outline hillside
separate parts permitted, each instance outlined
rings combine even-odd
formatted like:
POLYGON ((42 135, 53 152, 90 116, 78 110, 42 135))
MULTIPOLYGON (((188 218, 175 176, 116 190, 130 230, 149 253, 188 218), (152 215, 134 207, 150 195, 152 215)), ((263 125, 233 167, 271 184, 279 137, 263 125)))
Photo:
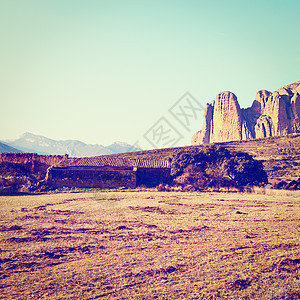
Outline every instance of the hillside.
MULTIPOLYGON (((257 159, 262 161, 267 172, 270 180, 297 180, 300 176, 300 133, 296 134, 292 134, 285 136, 272 137, 254 140, 238 141, 219 143, 214 143, 223 146, 230 150, 247 152, 257 159)), ((134 158, 156 158, 158 159, 167 158, 180 151, 185 150, 194 149, 198 147, 205 147, 205 145, 198 145, 196 146, 178 147, 135 152, 118 154, 112 155, 121 158, 125 157, 134 158)))
POLYGON ((0 153, 6 153, 4 152, 11 153, 18 153, 22 152, 22 151, 15 148, 7 145, 4 143, 0 142, 0 153))
MULTIPOLYGON (((267 172, 270 180, 297 180, 300 176, 300 134, 291 134, 286 136, 274 137, 253 140, 228 142, 224 143, 216 143, 217 145, 221 145, 230 150, 247 152, 257 159, 262 161, 267 172)), ((178 147, 123 153, 107 155, 108 157, 127 158, 142 158, 163 159, 168 158, 180 151, 190 151, 188 150, 208 146, 206 145, 200 145, 196 146, 178 147)), ((63 156, 49 155, 23 154, 18 155, 10 154, 2 154, 0 157, 0 161, 6 161, 14 163, 18 162, 23 163, 35 161, 43 166, 41 171, 39 167, 39 171, 45 172, 46 168, 51 165, 57 163, 62 160, 63 156)))
POLYGON ((229 149, 234 150, 244 151, 252 155, 257 159, 263 161, 264 168, 268 174, 270 180, 275 180, 279 179, 286 180, 295 180, 300 177, 300 133, 296 134, 292 134, 287 136, 273 137, 263 139, 223 143, 224 146, 229 149))

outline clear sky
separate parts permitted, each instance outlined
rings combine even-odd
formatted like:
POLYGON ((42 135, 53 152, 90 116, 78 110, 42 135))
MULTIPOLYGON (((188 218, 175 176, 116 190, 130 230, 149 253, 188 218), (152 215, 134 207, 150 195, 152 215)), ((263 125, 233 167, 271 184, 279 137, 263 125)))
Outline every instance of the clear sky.
POLYGON ((300 80, 300 0, 207 1, 177 0, 0 0, 0 102, 0 140, 15 139, 26 131, 56 139, 77 139, 87 143, 107 145, 115 141, 123 141, 131 144, 139 141, 142 145, 145 134, 162 116, 184 137, 176 144, 188 144, 193 133, 202 127, 201 119, 186 131, 171 115, 169 110, 187 90, 203 105, 214 99, 219 92, 229 90, 235 93, 242 107, 250 106, 257 91, 264 89, 273 91, 284 85, 300 80))

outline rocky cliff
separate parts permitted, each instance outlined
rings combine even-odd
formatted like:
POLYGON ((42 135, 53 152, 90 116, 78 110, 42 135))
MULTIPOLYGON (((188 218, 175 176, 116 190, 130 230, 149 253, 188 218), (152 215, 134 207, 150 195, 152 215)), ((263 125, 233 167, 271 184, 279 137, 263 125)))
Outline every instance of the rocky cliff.
POLYGON ((284 135, 291 133, 300 132, 300 80, 294 83, 281 88, 272 93, 263 89, 257 93, 251 107, 245 109, 241 108, 235 95, 229 91, 219 93, 214 101, 206 105, 202 130, 195 133, 192 138, 192 145, 240 140, 244 140, 284 135))

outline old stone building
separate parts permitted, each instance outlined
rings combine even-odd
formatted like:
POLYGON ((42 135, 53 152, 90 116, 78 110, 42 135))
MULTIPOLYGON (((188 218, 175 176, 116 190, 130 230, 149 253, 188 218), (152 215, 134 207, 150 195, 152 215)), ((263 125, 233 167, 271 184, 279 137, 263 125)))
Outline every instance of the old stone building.
POLYGON ((112 188, 123 187, 134 188, 138 186, 144 185, 149 187, 158 185, 160 183, 167 183, 170 179, 170 164, 168 160, 146 159, 120 158, 109 156, 99 156, 95 157, 73 158, 66 158, 57 165, 49 168, 47 173, 46 180, 47 184, 53 187, 75 187, 98 188, 112 188))

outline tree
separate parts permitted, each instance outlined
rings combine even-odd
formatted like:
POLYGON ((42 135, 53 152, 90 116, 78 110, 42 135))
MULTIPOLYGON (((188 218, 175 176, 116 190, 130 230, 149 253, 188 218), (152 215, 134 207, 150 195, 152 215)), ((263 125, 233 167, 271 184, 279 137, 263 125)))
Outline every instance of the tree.
POLYGON ((234 186, 240 188, 241 188, 247 185, 258 185, 267 183, 267 175, 263 168, 262 163, 256 160, 249 154, 242 152, 231 152, 224 147, 212 145, 200 147, 190 150, 184 150, 175 154, 172 158, 171 165, 171 175, 177 184, 186 185, 193 185, 194 188, 202 189, 208 187, 234 186))
POLYGON ((256 160, 250 155, 246 153, 242 152, 236 152, 230 159, 228 163, 228 167, 227 171, 230 178, 233 179, 237 186, 240 187, 248 185, 255 186, 262 184, 266 184, 268 181, 267 175, 263 168, 262 162, 256 160))

